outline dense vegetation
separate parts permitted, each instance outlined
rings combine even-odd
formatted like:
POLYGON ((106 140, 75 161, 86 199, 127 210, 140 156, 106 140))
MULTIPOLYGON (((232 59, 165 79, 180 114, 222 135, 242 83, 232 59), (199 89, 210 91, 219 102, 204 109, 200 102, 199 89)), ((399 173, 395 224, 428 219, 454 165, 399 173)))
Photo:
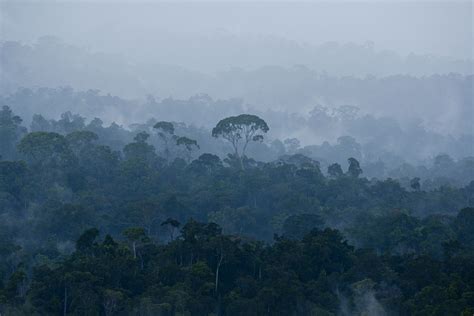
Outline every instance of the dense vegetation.
MULTIPOLYGON (((225 138, 220 144, 227 149, 225 141, 241 143, 225 159, 210 153, 195 155, 201 144, 173 122, 154 121, 138 126, 132 133, 114 125, 104 128, 98 119, 87 124, 68 113, 59 121, 49 121, 37 115, 29 131, 7 106, 0 114, 0 138, 2 159, 0 163, 0 313, 10 315, 116 315, 330 315, 334 314, 473 315, 474 308, 474 182, 458 187, 445 185, 426 191, 415 177, 406 186, 393 179, 366 179, 357 159, 348 155, 347 169, 334 162, 322 171, 319 162, 299 153, 286 155, 272 162, 260 162, 246 156, 243 146, 262 141, 269 127, 262 119, 252 115, 229 117, 216 124, 212 136, 225 138)), ((439 165, 453 162, 440 156, 439 165)))
MULTIPOLYGON (((193 151, 194 159, 203 153, 211 153, 224 158, 230 150, 226 145, 211 136, 211 130, 221 118, 249 112, 263 117, 271 128, 264 143, 249 144, 248 155, 259 161, 271 162, 285 155, 302 154, 320 162, 321 169, 324 173, 329 165, 336 162, 347 169, 347 157, 354 157, 359 161, 368 180, 374 177, 380 179, 390 177, 398 180, 406 188, 411 178, 419 177, 423 189, 429 190, 445 185, 460 187, 467 185, 471 181, 474 170, 474 138, 471 126, 472 99, 466 93, 465 111, 452 111, 460 114, 466 122, 466 128, 459 122, 448 125, 462 129, 462 134, 448 134, 439 123, 431 129, 426 127, 432 121, 428 111, 416 120, 397 120, 391 117, 364 112, 356 106, 348 105, 330 108, 314 104, 308 114, 294 113, 281 110, 266 111, 249 105, 238 99, 214 99, 207 95, 197 95, 184 99, 148 97, 146 101, 132 100, 104 94, 97 90, 77 91, 66 87, 56 88, 21 89, 11 94, 0 96, 0 105, 9 104, 32 131, 55 132, 64 135, 76 130, 90 130, 99 136, 97 142, 118 151, 133 140, 137 132, 144 131, 152 132, 157 119, 173 122, 177 134, 197 140, 200 148, 193 151), (143 117, 153 117, 144 122, 143 117)), ((159 151, 163 149, 162 139, 154 132, 147 141, 159 151)), ((5 159, 17 158, 1 152, 5 159)), ((441 116, 446 116, 444 109, 441 116)), ((420 103, 416 100, 409 102, 420 103)))

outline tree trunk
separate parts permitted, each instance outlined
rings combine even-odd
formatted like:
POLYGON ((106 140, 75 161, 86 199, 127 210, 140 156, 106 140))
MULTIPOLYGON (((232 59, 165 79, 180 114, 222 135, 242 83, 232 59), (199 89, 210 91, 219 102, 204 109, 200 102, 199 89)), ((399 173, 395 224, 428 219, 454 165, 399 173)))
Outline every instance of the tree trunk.
POLYGON ((215 285, 215 291, 217 294, 218 287, 219 277, 219 273, 220 267, 222 263, 223 257, 222 253, 219 260, 219 261, 216 268, 216 272, 215 285))
POLYGON ((244 156, 246 151, 247 146, 249 142, 247 139, 246 142, 243 147, 242 152, 242 156, 244 156))
POLYGON ((174 231, 175 229, 172 225, 169 231, 170 233, 170 241, 174 241, 174 231))
POLYGON ((237 157, 239 161, 241 169, 242 171, 244 168, 242 156, 238 155, 237 156, 237 157))

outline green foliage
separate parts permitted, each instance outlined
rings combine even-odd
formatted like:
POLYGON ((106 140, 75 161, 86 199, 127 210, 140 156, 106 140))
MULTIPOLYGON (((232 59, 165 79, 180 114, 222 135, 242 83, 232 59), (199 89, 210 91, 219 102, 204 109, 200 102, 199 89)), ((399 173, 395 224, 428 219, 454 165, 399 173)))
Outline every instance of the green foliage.
POLYGON ((191 159, 191 154, 193 150, 196 150, 200 148, 196 140, 191 139, 186 137, 178 137, 176 140, 176 144, 179 148, 179 146, 184 147, 185 151, 185 155, 184 155, 188 163, 191 159))
POLYGON ((186 137, 180 137, 176 140, 176 144, 179 146, 185 146, 187 150, 191 150, 194 147, 199 148, 197 141, 190 139, 186 137))
POLYGON ((262 141, 264 136, 260 133, 268 133, 269 127, 265 121, 257 116, 246 114, 242 114, 237 116, 228 117, 219 121, 217 125, 212 129, 212 137, 221 137, 230 142, 234 149, 234 153, 237 157, 244 156, 248 144, 252 141, 262 141), (241 139, 244 145, 239 153, 239 146, 241 139))
MULTIPOLYGON (((158 156, 154 147, 161 136, 136 130, 128 135, 129 144, 115 141, 124 138, 117 124, 105 129, 98 119, 87 125, 79 118, 67 113, 57 122, 36 120, 35 124, 46 124, 50 131, 38 131, 26 134, 17 145, 24 161, 0 161, 0 313, 43 315, 332 315, 340 314, 467 315, 474 309, 474 211, 474 182, 462 188, 444 186, 434 190, 401 184, 393 179, 364 179, 358 161, 351 157, 346 175, 338 164, 329 165, 327 177, 320 171, 320 163, 300 153, 282 156, 278 161, 264 163, 248 157, 231 155, 223 161, 217 156, 206 152, 191 162, 191 157, 164 160, 158 156)), ((220 137, 230 132, 239 140, 258 141, 269 128, 258 117, 245 115, 222 120, 213 133, 220 137)), ((174 145, 168 150, 180 148, 189 153, 199 147, 194 139, 176 136, 173 123, 160 122, 155 130, 174 145)), ((338 140, 356 154, 359 150, 352 138, 338 140)), ((445 168, 454 164, 446 157, 438 157, 435 168, 445 168)))
POLYGON ((72 163, 73 163, 75 157, 70 149, 67 141, 65 137, 57 133, 39 132, 34 132, 26 135, 20 142, 18 146, 19 152, 24 155, 27 161, 31 163, 34 167, 45 168, 57 168, 66 167, 72 163))
POLYGON ((78 131, 74 131, 66 135, 66 139, 73 150, 74 149, 78 149, 79 151, 83 150, 88 146, 90 146, 93 142, 98 140, 98 135, 90 131, 85 131, 82 130, 78 131))
POLYGON ((18 116, 13 114, 12 110, 7 106, 3 106, 0 112, 0 159, 12 159, 17 158, 16 145, 23 135, 27 132, 25 128, 21 126, 22 119, 18 116))
POLYGON ((123 149, 125 159, 131 161, 135 160, 135 161, 143 163, 147 165, 152 165, 157 163, 158 158, 155 152, 155 148, 151 145, 149 145, 146 141, 150 135, 146 133, 142 132, 135 136, 135 142, 127 144, 123 149))
POLYGON ((349 175, 356 178, 360 176, 361 173, 362 175, 362 170, 359 163, 356 159, 351 157, 351 158, 348 159, 349 166, 347 171, 349 175))
POLYGON ((420 178, 416 177, 410 180, 410 186, 413 190, 418 191, 421 189, 420 180, 420 178))
POLYGON ((157 122, 154 126, 155 129, 160 130, 161 133, 174 134, 174 126, 171 122, 161 121, 159 122, 157 122))
POLYGON ((83 252, 90 251, 93 247, 95 245, 95 241, 99 234, 99 231, 95 228, 91 228, 83 233, 79 238, 76 243, 76 247, 77 251, 83 252))
POLYGON ((310 214, 299 214, 297 215, 292 215, 286 219, 283 225, 283 232, 284 236, 288 238, 292 238, 301 239, 305 235, 311 231, 312 229, 319 228, 323 227, 323 222, 318 215, 310 214))
POLYGON ((28 167, 24 162, 20 161, 0 161, 0 192, 4 192, 10 194, 18 200, 20 200, 22 192, 27 183, 28 167))
POLYGON ((471 208, 465 208, 460 211, 455 221, 455 229, 458 235, 459 241, 469 247, 474 247, 474 208, 470 207, 471 208))
POLYGON ((334 178, 335 178, 339 177, 343 175, 343 172, 341 166, 337 163, 335 163, 328 166, 328 171, 327 169, 328 175, 329 175, 334 178))

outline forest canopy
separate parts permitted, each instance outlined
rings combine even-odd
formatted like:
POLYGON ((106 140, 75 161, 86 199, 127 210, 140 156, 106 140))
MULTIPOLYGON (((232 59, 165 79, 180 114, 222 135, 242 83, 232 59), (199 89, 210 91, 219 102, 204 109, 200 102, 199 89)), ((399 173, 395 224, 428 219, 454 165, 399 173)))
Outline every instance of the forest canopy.
POLYGON ((446 1, 334 1, 320 0, 136 1, 72 0, 66 1, 0 0, 0 316, 113 316, 474 316, 474 49, 472 5, 470 0, 446 1))
MULTIPOLYGON (((5 314, 70 314, 203 315, 216 313, 222 315, 330 315, 342 313, 469 315, 474 309, 474 259, 474 182, 456 186, 444 185, 431 187, 415 176, 405 183, 390 178, 368 179, 357 157, 347 156, 346 168, 335 162, 323 168, 320 162, 301 153, 289 152, 270 162, 257 161, 241 150, 238 157, 224 139, 221 143, 225 156, 202 152, 199 140, 188 138, 189 128, 173 122, 153 121, 129 130, 113 124, 106 128, 98 118, 86 123, 86 118, 66 112, 60 120, 49 120, 36 115, 29 130, 22 125, 22 119, 5 106, 1 112, 0 210, 1 221, 0 308, 5 314)), ((224 118, 210 134, 243 133, 227 140, 261 141, 269 127, 263 118, 253 115, 224 118)), ((435 165, 444 170, 472 172, 472 166, 459 167, 448 155, 436 157, 435 165)))

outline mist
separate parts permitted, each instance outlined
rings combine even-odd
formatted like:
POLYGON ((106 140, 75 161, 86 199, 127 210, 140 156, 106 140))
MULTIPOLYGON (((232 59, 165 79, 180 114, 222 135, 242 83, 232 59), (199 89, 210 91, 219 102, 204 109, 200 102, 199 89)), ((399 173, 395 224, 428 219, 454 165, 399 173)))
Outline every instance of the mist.
POLYGON ((0 315, 246 315, 472 315, 474 311, 474 32, 472 1, 319 0, 307 1, 143 1, 75 0, 0 1, 0 315))
MULTIPOLYGON (((2 1, 1 6, 1 100, 22 117, 27 127, 36 113, 56 120, 66 111, 82 115, 89 120, 98 117, 108 124, 115 122, 125 127, 154 118, 175 121, 210 130, 221 117, 247 111, 261 115, 272 124, 269 140, 297 138, 302 146, 320 145, 326 141, 335 144, 339 137, 349 135, 364 146, 373 146, 413 163, 420 163, 441 153, 447 153, 459 159, 473 155, 473 64, 472 3, 468 1, 374 2, 244 2, 122 2, 116 5, 106 1, 2 1), (81 99, 80 95, 92 95, 104 95, 105 100, 81 99), (64 100, 64 90, 72 99, 64 100), (70 93, 75 90, 79 94, 74 97, 70 93), (41 94, 41 99, 30 95, 41 94)), ((377 153, 371 159, 379 159, 385 154, 377 153)), ((258 156, 269 161, 275 157, 258 156)))
POLYGON ((124 54, 129 58, 181 65, 196 70, 211 71, 227 67, 254 66, 264 61, 262 57, 272 58, 274 54, 281 58, 286 55, 288 62, 303 63, 287 53, 279 55, 278 51, 261 57, 259 50, 267 44, 263 39, 275 42, 279 40, 294 50, 294 55, 298 48, 302 50, 329 42, 350 43, 371 43, 379 50, 391 50, 403 56, 413 54, 451 57, 455 59, 472 59, 472 5, 470 1, 378 1, 341 1, 271 2, 228 1, 218 2, 206 1, 176 2, 154 1, 122 1, 119 6, 109 1, 2 1, 2 38, 33 43, 40 36, 53 35, 78 45, 101 51, 124 54), (243 48, 246 43, 251 51, 233 51, 232 43, 243 48), (202 59, 206 55, 216 59, 202 59), (189 54, 189 49, 193 49, 193 54, 189 54))

